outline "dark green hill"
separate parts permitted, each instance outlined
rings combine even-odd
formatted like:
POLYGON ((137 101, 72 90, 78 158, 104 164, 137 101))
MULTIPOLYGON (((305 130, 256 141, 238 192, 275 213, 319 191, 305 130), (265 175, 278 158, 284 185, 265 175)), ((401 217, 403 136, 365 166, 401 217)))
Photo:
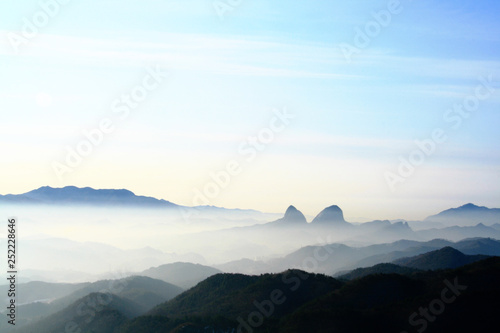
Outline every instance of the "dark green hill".
POLYGON ((432 270, 452 268, 457 268, 464 265, 487 258, 489 256, 483 255, 466 255, 459 251, 451 247, 448 246, 441 249, 422 254, 414 257, 403 258, 393 261, 394 264, 422 270, 432 270))
POLYGON ((249 276, 238 274, 219 274, 212 276, 166 303, 160 304, 144 315, 136 316, 143 309, 138 303, 118 296, 92 315, 88 310, 89 304, 97 304, 91 297, 107 297, 100 294, 92 294, 74 303, 62 311, 40 322, 32 332, 61 332, 61 322, 73 322, 79 325, 80 332, 119 333, 161 333, 176 332, 191 333, 214 332, 219 333, 238 332, 284 332, 288 333, 355 332, 471 332, 488 331, 497 324, 497 315, 500 310, 500 257, 491 257, 454 269, 419 272, 407 276, 398 274, 372 274, 346 282, 322 275, 310 274, 297 270, 289 270, 279 274, 266 274, 258 276, 249 276))
POLYGON ((412 278, 395 275, 372 275, 349 282, 341 289, 306 304, 293 313, 281 319, 275 332, 340 332, 418 332, 478 332, 487 331, 496 325, 496 314, 500 309, 500 287, 497 282, 500 277, 500 258, 490 258, 452 270, 429 272, 422 278, 412 278), (424 319, 420 311, 427 311, 430 320, 424 319), (450 284, 456 291, 456 295, 451 291, 450 284), (443 300, 443 294, 448 299, 447 304, 443 300))
POLYGON ((396 274, 408 276, 420 271, 420 270, 408 267, 405 267, 398 265, 390 263, 381 263, 383 264, 378 264, 374 266, 365 268, 359 268, 352 271, 348 273, 340 275, 336 278, 343 280, 351 280, 361 278, 369 275, 378 274, 396 274))
POLYGON ((242 332, 341 332, 414 332, 423 328, 424 322, 418 311, 443 304, 445 310, 437 308, 441 312, 425 322, 427 332, 485 331, 496 324, 496 315, 500 309, 500 287, 498 283, 500 276, 500 258, 490 258, 451 270, 430 271, 409 276, 394 274, 373 274, 344 283, 321 275, 308 275, 306 281, 300 278, 306 274, 299 271, 290 271, 282 274, 255 276, 220 274, 212 277, 174 299, 156 308, 147 315, 128 322, 119 333, 143 332, 231 332, 235 321, 244 322, 242 332), (260 310, 255 304, 264 304, 265 296, 274 289, 284 291, 285 300, 266 316, 266 305, 260 310), (294 292, 281 279, 285 273, 301 282, 294 292), (448 303, 441 302, 442 294, 447 298, 448 303), (457 289, 455 295, 449 287, 457 289), (262 319, 259 323, 258 310, 262 319))
POLYGON ((217 314, 221 311, 230 310, 225 308, 226 304, 234 310, 232 303, 234 295, 240 292, 241 289, 255 283, 259 278, 255 276, 248 276, 240 274, 218 274, 208 278, 189 290, 180 295, 170 302, 160 305, 148 313, 151 315, 157 315, 179 316, 203 314, 206 315, 213 315, 217 314))
POLYGON ((238 317, 247 318, 251 312, 257 311, 261 303, 272 315, 271 320, 276 320, 286 314, 290 313, 303 304, 340 287, 341 283, 335 279, 322 275, 310 274, 297 270, 291 270, 278 274, 266 274, 259 276, 247 276, 239 274, 218 274, 209 278, 172 300, 153 309, 147 314, 157 316, 165 316, 172 319, 189 318, 205 318, 215 318, 219 317, 218 321, 225 321, 227 325, 236 325, 238 317), (276 301, 271 304, 272 300, 276 301))

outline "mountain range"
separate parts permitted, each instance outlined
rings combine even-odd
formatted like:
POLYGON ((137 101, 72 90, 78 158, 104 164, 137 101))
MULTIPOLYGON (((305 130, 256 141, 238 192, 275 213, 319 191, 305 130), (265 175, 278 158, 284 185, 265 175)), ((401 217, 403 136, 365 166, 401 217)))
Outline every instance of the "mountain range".
MULTIPOLYGON (((178 295, 183 291, 180 287, 158 280, 143 276, 132 276, 126 278, 111 280, 103 280, 92 283, 70 284, 43 284, 39 282, 34 282, 18 285, 18 290, 22 290, 20 301, 27 302, 18 304, 18 312, 23 314, 18 318, 18 326, 26 325, 26 331, 37 331, 38 325, 46 326, 50 332, 65 331, 66 317, 74 318, 106 314, 112 309, 111 314, 112 319, 117 316, 121 320, 138 316, 159 304, 169 300, 178 295), (38 296, 28 293, 33 290, 38 296), (35 321, 37 325, 32 325, 35 321)), ((93 325, 103 326, 98 320, 93 325)), ((0 322, 0 329, 4 327, 5 322, 0 322)), ((108 325, 116 325, 118 322, 112 322, 108 325)))
MULTIPOLYGON (((356 247, 338 243, 310 246, 305 246, 282 257, 272 259, 265 261, 258 261, 246 259, 215 266, 224 272, 254 274, 260 274, 268 272, 277 272, 289 268, 300 269, 330 275, 338 275, 343 272, 357 268, 368 267, 383 263, 394 263, 399 258, 412 257, 444 248, 452 248, 466 255, 473 256, 479 255, 500 256, 500 241, 489 238, 471 238, 455 242, 442 239, 436 239, 429 241, 400 240, 395 242, 356 247)), ((457 266, 446 266, 446 268, 453 268, 457 266)), ((457 260, 463 264, 467 261, 457 260)))
MULTIPOLYGON (((211 206, 203 206, 189 207, 178 205, 166 200, 143 196, 139 196, 126 189, 95 189, 88 187, 81 188, 73 186, 68 186, 60 188, 55 188, 48 186, 44 186, 22 194, 15 194, 0 195, 0 203, 11 204, 33 204, 56 205, 81 205, 104 206, 119 206, 153 208, 175 208, 188 210, 192 208, 199 210, 223 211, 228 210, 243 212, 248 211, 257 212, 253 210, 229 209, 211 206)), ((426 218, 423 222, 434 222, 438 225, 444 224, 449 226, 454 225, 475 225, 480 223, 487 224, 493 224, 500 223, 500 208, 488 208, 469 203, 462 206, 446 210, 426 218)), ((311 220, 311 225, 319 225, 352 226, 344 218, 342 210, 336 204, 326 208, 311 220)), ((298 225, 307 223, 305 216, 293 206, 289 206, 283 217, 274 221, 274 225, 296 224, 298 225)))
MULTIPOLYGON (((66 330, 109 333, 138 332, 233 332, 238 330, 248 332, 330 332, 333 326, 338 332, 409 330, 407 317, 422 305, 429 304, 445 279, 451 280, 460 274, 471 285, 455 311, 478 315, 480 311, 499 310, 494 299, 500 291, 495 283, 500 264, 495 256, 500 256, 500 210, 468 204, 441 212, 422 221, 378 220, 361 223, 348 223, 340 206, 330 205, 313 217, 307 217, 291 204, 283 214, 268 214, 252 210, 228 209, 210 206, 184 207, 168 201, 136 195, 128 190, 99 190, 69 186, 62 188, 43 187, 23 194, 0 196, 0 204, 37 206, 41 209, 26 209, 32 216, 22 215, 23 230, 65 230, 94 231, 105 238, 113 234, 113 242, 123 237, 122 247, 99 243, 33 235, 22 239, 22 273, 19 283, 19 328, 16 332, 57 332, 66 330), (68 281, 66 275, 79 283, 21 282, 27 278, 49 281, 68 281), (119 267, 127 267, 116 280, 109 274, 119 267), (475 309, 471 304, 485 298, 485 303, 475 309), (133 244, 146 247, 130 250, 133 244), (39 258, 51 258, 49 263, 39 258)), ((441 321, 450 327, 459 328, 452 319, 455 313, 441 321)), ((446 331, 448 326, 438 324, 428 331, 446 331)), ((7 286, 0 286, 0 293, 5 295, 7 286)), ((471 322, 461 322, 466 328, 471 322)), ((6 328, 2 322, 0 332, 6 328)))
POLYGON ((74 186, 68 186, 60 188, 55 188, 48 186, 44 186, 37 189, 21 194, 12 194, 0 195, 0 203, 6 204, 29 205, 43 205, 76 206, 115 207, 142 208, 160 208, 178 212, 183 215, 188 216, 196 215, 202 213, 231 213, 250 217, 262 215, 262 213, 251 209, 229 209, 220 207, 203 205, 190 207, 179 205, 163 199, 145 196, 139 196, 126 189, 96 189, 89 187, 82 188, 74 186))
MULTIPOLYGON (((152 306, 147 311, 140 302, 145 294, 153 292, 162 295, 165 290, 173 287, 162 286, 161 281, 138 277, 129 278, 128 287, 116 288, 117 293, 110 293, 109 281, 98 284, 107 283, 107 289, 97 292, 87 286, 76 295, 83 295, 62 309, 18 328, 15 332, 22 333, 33 332, 42 333, 63 332, 71 322, 74 331, 107 333, 220 332, 332 332, 360 332, 364 331, 389 332, 413 331, 424 327, 414 314, 419 309, 430 308, 434 316, 438 316, 433 304, 444 294, 447 301, 444 306, 447 311, 439 311, 439 319, 425 322, 426 332, 484 331, 494 327, 499 308, 500 287, 497 282, 500 278, 500 257, 493 257, 480 260, 452 269, 423 271, 418 269, 404 268, 398 272, 384 272, 384 268, 372 267, 369 274, 357 276, 350 280, 343 279, 291 269, 278 273, 255 276, 221 273, 213 275, 175 297, 152 306)), ((459 253, 446 247, 427 254, 426 260, 410 257, 409 262, 447 261, 450 256, 465 258, 459 253)))
POLYGON ((165 200, 153 198, 154 197, 138 196, 129 190, 123 189, 94 189, 89 187, 81 188, 73 186, 68 186, 61 188, 54 188, 45 186, 22 194, 15 195, 9 194, 0 196, 0 201, 7 203, 32 204, 67 205, 95 205, 102 206, 129 205, 147 207, 164 207, 168 208, 179 207, 177 205, 165 200))
POLYGON ((203 265, 184 262, 175 262, 177 263, 165 264, 157 267, 153 267, 136 274, 143 276, 145 276, 164 281, 181 287, 185 289, 188 289, 205 279, 211 276, 222 272, 221 270, 211 267, 203 265))
POLYGON ((448 209, 437 214, 428 217, 423 221, 441 223, 449 226, 456 225, 474 225, 479 223, 488 224, 495 224, 500 222, 500 208, 488 208, 483 206, 479 206, 469 203, 459 207, 448 209))
POLYGON ((491 256, 481 254, 473 255, 467 255, 449 246, 445 247, 419 255, 397 259, 389 263, 381 263, 370 267, 353 269, 350 273, 340 274, 336 274, 337 278, 349 280, 375 274, 397 274, 411 276, 424 271, 446 269, 453 269, 478 261, 488 258, 491 256))

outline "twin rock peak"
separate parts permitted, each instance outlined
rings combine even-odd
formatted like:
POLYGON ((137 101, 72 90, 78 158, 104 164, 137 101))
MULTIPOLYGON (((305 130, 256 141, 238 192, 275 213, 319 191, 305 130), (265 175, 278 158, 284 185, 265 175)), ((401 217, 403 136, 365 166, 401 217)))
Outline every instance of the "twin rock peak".
MULTIPOLYGON (((332 205, 324 209, 312 220, 311 224, 320 226, 321 225, 350 225, 344 219, 342 210, 336 205, 332 205)), ((307 220, 303 214, 292 205, 287 208, 284 217, 275 222, 281 222, 278 224, 291 224, 295 225, 302 224, 307 224, 307 220)))

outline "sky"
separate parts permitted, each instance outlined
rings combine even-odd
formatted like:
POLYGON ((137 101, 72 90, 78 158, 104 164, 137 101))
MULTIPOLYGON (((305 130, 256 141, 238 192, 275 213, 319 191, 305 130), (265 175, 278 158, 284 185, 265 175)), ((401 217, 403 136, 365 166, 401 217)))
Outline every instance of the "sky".
POLYGON ((407 0, 371 1, 155 0, 126 2, 114 0, 56 0, 26 1, 3 0, 0 6, 0 148, 2 152, 0 194, 20 194, 42 186, 60 187, 70 185, 98 188, 126 188, 137 194, 157 197, 182 205, 211 205, 282 213, 291 203, 305 214, 313 216, 329 205, 340 205, 347 219, 418 219, 468 202, 496 208, 500 200, 500 26, 498 1, 415 1, 407 0))

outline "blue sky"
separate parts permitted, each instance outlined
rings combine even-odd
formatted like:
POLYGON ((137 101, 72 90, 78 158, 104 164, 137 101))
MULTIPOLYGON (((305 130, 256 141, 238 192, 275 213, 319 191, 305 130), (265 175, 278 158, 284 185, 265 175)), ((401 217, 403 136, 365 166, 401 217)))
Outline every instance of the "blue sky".
POLYGON ((421 218, 441 210, 470 202, 493 207, 500 202, 499 110, 500 46, 499 2, 493 1, 276 1, 242 0, 223 13, 214 8, 229 1, 166 0, 144 1, 58 1, 7 1, 0 4, 0 144, 3 152, 1 193, 20 193, 42 186, 91 186, 97 188, 126 188, 142 195, 150 195, 188 206, 199 201, 195 194, 207 190, 206 203, 226 207, 252 208, 270 212, 283 212, 290 203, 307 214, 314 215, 327 205, 338 204, 349 218, 421 218), (61 175, 54 171, 54 163, 65 164, 68 151, 87 139, 81 132, 96 129, 104 118, 112 121, 113 128, 76 167, 61 175), (112 110, 113 102, 137 88, 149 74, 148 67, 168 74, 123 120, 112 110), (408 159, 417 147, 414 141, 429 139, 438 127, 447 137, 406 176, 399 172, 400 158, 408 159), (278 110, 294 114, 289 123, 256 151, 254 160, 241 153, 241 146, 249 148, 248 139, 268 129, 278 110), (484 97, 459 121, 446 111, 473 99, 479 85, 484 97), (215 189, 210 174, 220 174, 231 160, 238 163, 240 171, 215 189), (372 26, 366 47, 357 43, 357 28, 365 32, 372 26), (348 62, 340 45, 358 47, 348 62), (390 19, 377 24, 372 13, 390 13, 390 19), (25 22, 35 25, 37 32, 30 36, 25 22), (387 176, 399 179, 390 186, 387 176), (486 87, 480 77, 490 81, 486 87))

